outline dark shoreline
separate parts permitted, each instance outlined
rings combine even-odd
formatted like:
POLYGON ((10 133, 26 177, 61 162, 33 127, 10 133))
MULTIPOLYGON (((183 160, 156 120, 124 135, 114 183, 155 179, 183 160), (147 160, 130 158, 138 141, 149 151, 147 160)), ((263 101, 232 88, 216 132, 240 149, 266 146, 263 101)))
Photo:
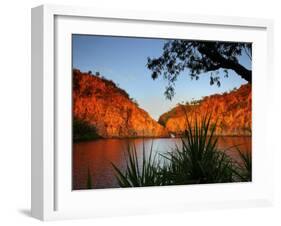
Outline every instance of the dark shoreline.
MULTIPOLYGON (((171 137, 158 137, 148 136, 142 137, 138 136, 140 137, 110 137, 106 138, 102 137, 93 139, 83 140, 74 141, 72 142, 73 144, 77 143, 88 142, 100 140, 106 140, 113 139, 120 140, 125 139, 129 140, 138 139, 176 139, 183 138, 179 136, 171 137)), ((244 135, 215 135, 212 137, 252 137, 252 135, 246 134, 244 135)))

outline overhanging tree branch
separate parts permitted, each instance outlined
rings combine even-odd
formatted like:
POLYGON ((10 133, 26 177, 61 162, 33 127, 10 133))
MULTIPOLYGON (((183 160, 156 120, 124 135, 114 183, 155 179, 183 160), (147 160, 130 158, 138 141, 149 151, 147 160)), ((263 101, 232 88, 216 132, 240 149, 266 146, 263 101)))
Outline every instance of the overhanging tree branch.
POLYGON ((251 48, 251 43, 213 42, 193 41, 183 40, 172 40, 164 44, 162 56, 158 58, 148 59, 147 67, 152 71, 152 78, 156 79, 161 75, 163 75, 164 79, 168 80, 168 85, 166 88, 165 94, 168 99, 171 99, 174 95, 175 82, 182 71, 183 71, 187 68, 191 77, 197 80, 202 73, 211 72, 210 79, 210 85, 216 83, 219 87, 220 83, 220 75, 219 70, 223 68, 227 76, 228 74, 227 70, 232 70, 239 76, 250 83, 252 83, 252 71, 244 66, 239 62, 239 57, 243 54, 248 55, 250 60, 251 48))
POLYGON ((234 71, 244 79, 250 83, 252 83, 252 71, 245 68, 245 67, 238 63, 233 60, 227 59, 220 54, 215 50, 211 49, 208 47, 199 47, 198 50, 203 54, 204 54, 209 57, 212 61, 217 62, 218 62, 218 64, 221 68, 230 69, 234 70, 234 71))

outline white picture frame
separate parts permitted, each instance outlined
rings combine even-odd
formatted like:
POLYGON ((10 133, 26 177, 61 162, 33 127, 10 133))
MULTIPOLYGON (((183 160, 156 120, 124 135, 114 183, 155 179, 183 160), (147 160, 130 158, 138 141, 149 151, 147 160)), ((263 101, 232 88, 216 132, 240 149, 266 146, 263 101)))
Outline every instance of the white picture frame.
POLYGON ((268 148, 266 120, 268 116, 265 101, 270 94, 273 81, 273 24, 272 20, 234 17, 205 16, 144 12, 139 12, 95 9, 79 7, 48 5, 44 5, 32 9, 32 172, 32 191, 31 212, 33 217, 43 220, 136 214, 193 210, 198 209, 243 207, 249 207, 271 205, 273 201, 273 178, 268 176, 272 172, 273 150, 268 148), (69 64, 71 60, 71 44, 69 36, 73 33, 87 33, 149 37, 171 37, 171 31, 174 37, 187 37, 182 33, 183 29, 191 29, 192 33, 191 38, 198 39, 215 40, 219 38, 224 40, 245 41, 253 42, 253 74, 253 135, 253 182, 247 183, 175 186, 165 187, 93 190, 73 192, 70 188, 71 181, 70 174, 71 161, 70 124, 70 111, 71 102, 69 96, 71 68, 69 64), (66 128, 66 133, 60 133, 62 126, 66 128), (64 73, 70 77, 63 77, 64 73))

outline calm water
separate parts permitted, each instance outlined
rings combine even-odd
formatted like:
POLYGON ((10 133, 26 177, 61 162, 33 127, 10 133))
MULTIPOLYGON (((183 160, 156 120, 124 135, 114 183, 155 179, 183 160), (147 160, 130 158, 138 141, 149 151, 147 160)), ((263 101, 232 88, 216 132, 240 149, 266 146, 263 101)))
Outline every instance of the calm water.
MULTIPOLYGON (((89 142, 75 143, 73 146, 73 189, 83 189, 87 188, 86 183, 87 185, 88 168, 91 173, 92 183, 94 188, 108 188, 119 187, 115 178, 113 169, 111 165, 111 162, 123 170, 126 165, 125 159, 127 143, 135 144, 140 161, 142 156, 143 140, 145 145, 146 150, 149 154, 152 143, 153 143, 153 152, 161 153, 165 153, 174 148, 176 144, 180 146, 181 142, 180 139, 174 138, 162 138, 152 139, 103 139, 89 142)), ((227 154, 236 159, 238 159, 238 155, 233 146, 238 145, 241 150, 251 150, 251 137, 219 137, 218 146, 221 149, 226 149, 227 154)))

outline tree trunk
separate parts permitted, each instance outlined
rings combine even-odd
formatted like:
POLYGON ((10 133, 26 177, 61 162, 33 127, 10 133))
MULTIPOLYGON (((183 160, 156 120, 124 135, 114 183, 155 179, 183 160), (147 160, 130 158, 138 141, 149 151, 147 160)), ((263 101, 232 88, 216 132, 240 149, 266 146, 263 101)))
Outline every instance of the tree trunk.
POLYGON ((247 69, 243 66, 235 62, 228 60, 226 60, 231 62, 225 62, 225 65, 222 66, 227 69, 231 69, 233 70, 244 79, 250 83, 251 85, 252 81, 252 71, 247 69))
POLYGON ((228 59, 227 59, 224 57, 219 53, 213 49, 205 46, 205 47, 198 48, 199 52, 206 55, 207 56, 214 62, 215 62, 223 68, 227 69, 231 69, 233 70, 244 79, 250 83, 251 85, 252 81, 252 71, 245 68, 245 67, 238 63, 232 60, 228 59))

